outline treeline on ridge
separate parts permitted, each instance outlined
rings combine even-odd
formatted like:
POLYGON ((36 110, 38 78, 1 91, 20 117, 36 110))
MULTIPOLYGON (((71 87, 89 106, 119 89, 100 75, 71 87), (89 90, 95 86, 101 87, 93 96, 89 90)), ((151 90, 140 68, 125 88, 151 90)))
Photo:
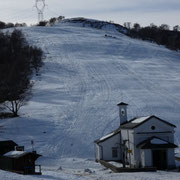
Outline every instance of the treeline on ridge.
POLYGON ((53 25, 57 22, 59 22, 65 18, 64 16, 61 16, 57 17, 53 17, 48 20, 41 21, 36 25, 39 26, 44 26, 48 25, 52 26, 53 25))
POLYGON ((27 26, 26 23, 14 23, 16 24, 9 22, 10 23, 6 23, 2 21, 0 21, 0 29, 3 29, 17 27, 26 27, 27 26))
POLYGON ((1 116, 4 112, 7 112, 7 109, 11 111, 12 116, 18 116, 18 111, 27 101, 30 96, 31 88, 32 87, 31 78, 33 71, 37 73, 42 64, 43 53, 41 49, 34 46, 29 45, 25 38, 23 34, 20 30, 15 30, 11 33, 5 32, 7 33, 0 32, 0 112, 1 116))
POLYGON ((160 45, 163 45, 168 48, 172 50, 176 50, 176 51, 180 50, 180 27, 177 25, 173 27, 173 30, 170 30, 170 26, 166 24, 163 24, 159 26, 159 27, 153 24, 150 24, 150 26, 142 27, 141 28, 140 24, 136 23, 131 28, 131 23, 127 22, 123 24, 129 31, 128 30, 128 35, 133 38, 136 38, 149 41, 152 42, 154 42, 160 45))

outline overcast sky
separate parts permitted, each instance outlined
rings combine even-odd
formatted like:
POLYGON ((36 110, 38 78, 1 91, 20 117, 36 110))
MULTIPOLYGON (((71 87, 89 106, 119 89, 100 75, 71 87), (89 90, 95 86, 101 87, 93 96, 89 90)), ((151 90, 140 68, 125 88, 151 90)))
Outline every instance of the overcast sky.
MULTIPOLYGON (((139 23, 144 26, 153 23, 157 25, 164 23, 169 24, 171 27, 175 25, 180 25, 179 19, 180 17, 180 0, 46 0, 47 5, 44 12, 44 18, 47 19, 51 17, 55 17, 61 15, 63 15, 68 18, 71 17, 84 17, 97 19, 102 20, 111 20, 117 23, 123 24, 125 22, 139 23)), ((37 22, 37 13, 35 8, 32 7, 35 5, 35 0, 0 0, 0 21, 11 22, 25 22, 29 24, 37 22)))

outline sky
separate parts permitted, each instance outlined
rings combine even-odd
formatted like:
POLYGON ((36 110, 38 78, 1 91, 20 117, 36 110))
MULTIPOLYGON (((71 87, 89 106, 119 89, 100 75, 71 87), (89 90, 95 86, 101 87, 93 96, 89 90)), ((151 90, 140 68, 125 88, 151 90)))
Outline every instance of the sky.
MULTIPOLYGON (((66 17, 66 18, 81 17, 91 18, 101 20, 109 21, 113 21, 116 23, 122 24, 125 22, 138 23, 144 26, 150 25, 152 23, 159 25, 164 24, 162 23, 168 24, 172 27, 176 25, 180 25, 179 19, 180 15, 180 0, 45 0, 46 6, 44 10, 44 19, 48 19, 52 17, 56 17, 62 15, 66 17)), ((34 6, 36 0, 0 0, 0 21, 9 22, 20 22, 20 23, 24 22, 28 24, 35 24, 38 20, 37 11, 34 6)), ((38 7, 41 8, 41 3, 38 3, 38 7)))

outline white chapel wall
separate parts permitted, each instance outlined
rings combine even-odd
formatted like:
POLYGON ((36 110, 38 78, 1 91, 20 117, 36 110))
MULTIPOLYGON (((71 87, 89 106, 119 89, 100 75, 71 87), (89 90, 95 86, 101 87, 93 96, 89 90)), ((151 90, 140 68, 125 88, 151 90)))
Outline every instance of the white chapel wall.
POLYGON ((119 133, 114 136, 101 143, 99 143, 100 147, 101 145, 103 149, 102 153, 103 151, 103 160, 121 160, 120 144, 120 135, 119 133), (118 149, 118 156, 117 158, 113 158, 112 155, 112 149, 113 147, 117 147, 118 149))

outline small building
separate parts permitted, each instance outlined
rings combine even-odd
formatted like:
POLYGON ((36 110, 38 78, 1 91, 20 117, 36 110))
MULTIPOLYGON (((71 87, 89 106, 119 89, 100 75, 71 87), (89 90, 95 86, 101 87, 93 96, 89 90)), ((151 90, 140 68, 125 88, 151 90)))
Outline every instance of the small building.
POLYGON ((127 118, 127 108, 128 104, 122 102, 122 103, 118 104, 119 109, 120 125, 117 129, 105 136, 100 138, 95 141, 96 161, 102 160, 109 161, 119 161, 123 163, 124 167, 128 164, 131 167, 138 168, 143 167, 155 167, 158 169, 168 169, 175 168, 175 164, 174 149, 178 146, 174 144, 174 135, 176 126, 170 123, 155 116, 150 116, 134 118, 128 121, 127 118))
POLYGON ((37 154, 34 152, 16 151, 11 151, 1 156, 0 157, 0 169, 6 170, 23 174, 41 174, 41 169, 39 170, 40 172, 36 173, 35 168, 35 161, 42 155, 37 154))
POLYGON ((8 141, 0 141, 0 169, 19 173, 24 174, 41 174, 41 167, 39 164, 39 171, 40 172, 36 173, 35 168, 36 167, 35 162, 41 155, 37 154, 34 150, 34 152, 25 152, 24 150, 24 146, 18 146, 15 142, 11 140, 6 140, 8 141))

